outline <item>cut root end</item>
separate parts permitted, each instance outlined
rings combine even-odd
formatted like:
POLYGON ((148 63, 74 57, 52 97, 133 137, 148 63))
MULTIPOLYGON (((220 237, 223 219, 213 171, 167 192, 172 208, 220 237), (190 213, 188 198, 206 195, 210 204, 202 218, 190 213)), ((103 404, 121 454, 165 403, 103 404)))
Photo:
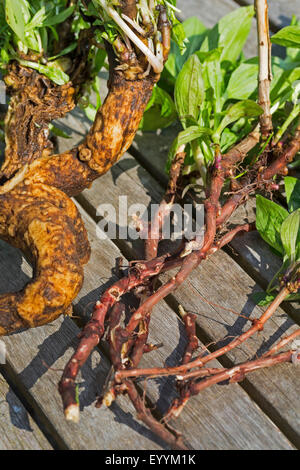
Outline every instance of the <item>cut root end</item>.
POLYGON ((78 423, 79 423, 80 418, 80 414, 79 405, 77 404, 71 404, 65 411, 65 416, 66 420, 71 422, 78 423))

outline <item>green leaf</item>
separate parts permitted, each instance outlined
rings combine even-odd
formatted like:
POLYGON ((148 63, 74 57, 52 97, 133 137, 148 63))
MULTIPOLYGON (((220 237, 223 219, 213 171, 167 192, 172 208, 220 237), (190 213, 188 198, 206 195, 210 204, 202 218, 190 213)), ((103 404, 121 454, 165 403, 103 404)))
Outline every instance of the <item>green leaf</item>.
POLYGON ((28 31, 29 31, 35 28, 40 27, 42 26, 44 21, 46 18, 46 11, 45 7, 42 7, 34 16, 31 20, 26 26, 25 30, 28 31))
POLYGON ((50 124, 49 127, 50 130, 55 136, 64 138, 69 139, 72 137, 69 135, 61 129, 60 129, 52 124, 50 124))
POLYGON ((172 161, 178 149, 181 145, 185 145, 199 138, 200 137, 209 135, 213 132, 210 129, 197 126, 191 126, 186 129, 180 132, 174 141, 171 148, 168 156, 168 160, 166 169, 169 171, 172 161))
POLYGON ((239 138, 238 134, 236 134, 228 129, 225 129, 222 134, 220 143, 221 147, 221 152, 224 153, 231 147, 236 143, 239 138))
POLYGON ((198 52, 197 54, 199 58, 202 63, 205 72, 204 76, 205 78, 204 82, 207 87, 211 87, 213 91, 213 98, 215 110, 216 114, 221 112, 222 106, 221 97, 223 82, 223 78, 221 70, 221 65, 220 61, 222 52, 222 48, 218 48, 207 52, 198 52))
POLYGON ((77 42, 74 42, 72 43, 56 55, 52 57, 49 57, 48 61, 52 61, 64 55, 66 55, 75 50, 77 46, 77 42))
POLYGON ((284 178, 285 187, 286 195, 288 206, 289 211, 292 212, 299 208, 300 208, 300 181, 298 178, 294 178, 289 176, 284 178))
POLYGON ((25 43, 25 29, 26 25, 30 18, 29 5, 26 0, 9 0, 5 2, 6 14, 6 20, 11 28, 21 41, 25 43))
POLYGON ((279 100, 283 106, 292 94, 294 89, 294 82, 300 79, 300 69, 299 64, 287 64, 281 59, 275 57, 273 61, 274 63, 272 68, 274 77, 271 83, 271 92, 270 96, 272 105, 279 100))
POLYGON ((256 304, 260 306, 266 306, 268 305, 275 299, 276 295, 269 294, 265 292, 257 292, 251 295, 251 298, 255 303, 256 304))
POLYGON ((205 36, 207 29, 200 20, 196 17, 191 17, 182 23, 186 36, 188 40, 185 46, 186 50, 184 54, 180 54, 180 49, 174 41, 171 42, 171 50, 163 72, 163 76, 173 83, 187 60, 195 51, 199 50, 205 36))
POLYGON ((222 18, 208 34, 201 47, 201 51, 207 51, 221 47, 223 48, 221 59, 221 61, 228 61, 233 63, 237 60, 241 53, 250 31, 251 27, 252 19, 254 15, 254 6, 249 6, 237 9, 222 18))
POLYGON ((283 222, 281 228, 281 238, 284 250, 286 254, 293 263, 296 259, 296 254, 298 245, 300 248, 300 208, 288 216, 283 222))
POLYGON ((51 16, 49 15, 47 19, 43 22, 43 26, 53 26, 63 22, 72 15, 76 7, 76 5, 74 5, 62 11, 60 14, 51 16))
POLYGON ((204 98, 205 93, 200 60, 194 53, 186 62, 177 78, 175 88, 175 105, 180 119, 185 123, 187 118, 193 118, 196 122, 199 116, 200 108, 204 98))
POLYGON ((140 128, 145 131, 154 131, 158 129, 167 127, 173 123, 176 119, 177 115, 174 103, 172 99, 167 92, 166 92, 158 86, 156 85, 153 90, 152 96, 149 102, 145 112, 141 121, 140 128))
POLYGON ((200 49, 202 43, 205 36, 204 36, 207 29, 201 21, 196 17, 192 17, 184 21, 182 25, 184 29, 186 37, 187 37, 188 41, 186 45, 186 52, 182 55, 177 54, 176 61, 176 68, 178 74, 182 68, 182 67, 189 57, 195 52, 200 49))
POLYGON ((220 136, 223 130, 229 125, 237 121, 242 118, 252 118, 257 117, 261 115, 263 111, 261 107, 255 102, 251 100, 245 100, 237 103, 233 105, 227 110, 225 115, 221 123, 216 132, 216 136, 220 136))
POLYGON ((300 48, 300 26, 287 26, 279 31, 274 35, 271 38, 271 42, 282 46, 296 48, 300 48))
POLYGON ((57 67, 49 65, 44 65, 34 62, 18 59, 21 65, 37 70, 40 73, 44 75, 50 79, 55 83, 58 85, 62 85, 67 83, 69 80, 69 76, 60 69, 57 67))
POLYGON ((188 51, 190 54, 194 52, 200 48, 201 44, 199 44, 200 36, 207 31, 207 29, 201 21, 196 17, 191 17, 189 18, 183 22, 183 25, 186 37, 187 37, 189 42, 187 46, 188 51))
POLYGON ((50 29, 56 41, 59 41, 59 37, 58 33, 54 27, 53 26, 49 26, 50 29))
POLYGON ((242 63, 231 75, 228 85, 227 89, 226 94, 227 99, 232 99, 243 100, 247 99, 256 91, 257 87, 258 68, 258 64, 250 63, 242 63))
POLYGON ((181 52, 183 54, 186 48, 186 38, 182 24, 178 21, 175 24, 173 21, 173 25, 171 33, 172 37, 172 38, 178 46, 181 52))
MULTIPOLYGON (((276 295, 277 294, 272 295, 265 292, 259 292, 251 295, 252 300, 259 306, 267 306, 275 299, 276 295)), ((292 301, 294 302, 300 300, 300 294, 289 294, 285 299, 285 301, 292 301)))
POLYGON ((79 386, 77 383, 75 386, 75 400, 78 406, 80 405, 79 394, 79 386))
POLYGON ((262 238, 281 255, 284 255, 284 251, 282 243, 280 234, 281 228, 283 221, 287 218, 289 214, 286 209, 282 207, 274 202, 267 199, 257 194, 256 199, 256 227, 262 238))

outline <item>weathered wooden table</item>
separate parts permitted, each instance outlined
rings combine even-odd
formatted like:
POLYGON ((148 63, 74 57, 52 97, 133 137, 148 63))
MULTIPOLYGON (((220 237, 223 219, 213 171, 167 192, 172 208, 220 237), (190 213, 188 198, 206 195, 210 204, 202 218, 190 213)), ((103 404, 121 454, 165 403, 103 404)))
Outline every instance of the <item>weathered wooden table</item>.
MULTIPOLYGON (((67 423, 64 418, 57 386, 62 369, 72 353, 79 329, 73 319, 61 318, 52 324, 3 338, 7 348, 7 364, 0 369, 0 449, 152 449, 166 449, 165 445, 136 419, 135 413, 127 399, 122 397, 109 408, 95 409, 94 403, 110 365, 103 347, 96 349, 82 371, 80 382, 81 421, 78 425, 67 423)), ((154 309, 150 339, 156 343, 164 342, 165 347, 146 356, 143 361, 144 365, 167 363, 171 365, 179 361, 185 344, 183 327, 178 315, 178 303, 198 313, 198 331, 201 344, 208 344, 240 333, 246 322, 225 308, 248 315, 259 316, 262 310, 251 302, 250 293, 265 287, 276 271, 280 263, 255 232, 236 239, 229 249, 216 254, 197 269, 186 284, 154 309)), ((300 447, 300 405, 299 400, 300 374, 295 366, 283 364, 268 370, 256 371, 239 384, 216 385, 192 399, 175 424, 185 435, 191 449, 291 449, 300 447)), ((92 257, 85 271, 85 284, 74 305, 74 315, 87 319, 93 304, 111 279, 115 261, 119 255, 131 260, 141 257, 141 242, 130 243, 125 240, 99 240, 96 234, 98 204, 110 202, 117 207, 119 195, 127 195, 129 204, 140 202, 146 204, 159 201, 166 179, 163 169, 168 149, 176 131, 172 128, 156 134, 150 133, 138 135, 132 148, 113 169, 76 200, 87 226, 92 249, 92 257)), ((263 333, 233 352, 215 362, 215 366, 228 366, 262 352, 280 337, 296 328, 297 305, 284 305, 269 322, 263 333)), ((0 241, 0 293, 20 289, 31 276, 31 269, 21 253, 0 241)), ((208 26, 212 26, 220 17, 248 1, 216 0, 178 0, 184 17, 196 15, 208 26)), ((270 0, 271 25, 274 31, 282 24, 287 25, 293 12, 300 14, 299 0, 270 0)), ((171 380, 149 381, 147 388, 149 401, 158 401, 159 412, 165 411, 174 395, 171 380)), ((72 134, 72 140, 60 142, 61 149, 80 141, 90 125, 76 109, 63 123, 72 134)), ((246 48, 247 55, 256 55, 255 24, 246 48)))

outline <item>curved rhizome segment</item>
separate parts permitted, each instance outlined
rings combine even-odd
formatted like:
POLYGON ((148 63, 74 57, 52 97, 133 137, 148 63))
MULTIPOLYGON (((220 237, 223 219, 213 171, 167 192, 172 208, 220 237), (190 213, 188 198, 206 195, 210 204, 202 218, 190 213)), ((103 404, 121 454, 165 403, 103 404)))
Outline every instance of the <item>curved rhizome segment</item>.
POLYGON ((49 142, 48 124, 55 117, 61 116, 74 107, 74 89, 71 84, 61 86, 47 86, 49 81, 35 72, 14 65, 8 79, 21 70, 16 86, 10 85, 13 94, 6 120, 6 134, 7 144, 2 176, 6 176, 4 184, 0 188, 0 237, 23 251, 34 265, 34 276, 22 292, 0 295, 0 336, 22 328, 43 325, 70 311, 70 305, 79 292, 83 281, 83 266, 89 259, 90 250, 87 235, 78 210, 70 198, 91 185, 92 181, 107 171, 118 160, 131 144, 152 91, 155 77, 130 81, 125 79, 121 71, 116 71, 111 76, 108 95, 102 107, 98 112, 94 124, 86 138, 78 147, 62 154, 52 154, 52 148, 49 142), (36 88, 29 87, 33 80, 36 88))
POLYGON ((19 293, 7 294, 0 296, 0 334, 5 334, 23 327, 32 327, 44 324, 55 319, 63 313, 67 313, 72 302, 79 292, 83 281, 83 265, 89 260, 90 250, 86 231, 79 213, 74 203, 64 193, 57 189, 46 185, 36 184, 29 186, 22 184, 1 198, 1 213, 0 228, 1 238, 23 251, 33 265, 34 269, 33 280, 19 293))
MULTIPOLYGON (((49 136, 49 122, 63 116, 73 108, 89 73, 88 53, 90 44, 94 44, 94 27, 81 33, 70 73, 70 82, 61 86, 56 85, 44 76, 15 62, 9 65, 5 79, 11 98, 5 121, 6 150, 4 163, 0 171, 0 237, 22 250, 30 259, 34 267, 34 277, 20 293, 0 295, 0 336, 20 328, 42 325, 69 311, 72 302, 80 290, 83 280, 83 266, 89 259, 90 250, 87 235, 78 210, 70 198, 91 185, 94 180, 109 170, 131 145, 170 47, 170 24, 163 20, 164 9, 160 7, 156 27, 145 20, 145 29, 140 28, 141 35, 125 24, 119 13, 105 4, 107 12, 123 31, 114 42, 113 47, 106 43, 110 72, 107 97, 98 112, 88 135, 80 145, 62 154, 55 154, 49 136)), ((135 23, 130 20, 136 13, 135 2, 123 0, 121 7, 125 10, 127 20, 136 29, 135 23)))

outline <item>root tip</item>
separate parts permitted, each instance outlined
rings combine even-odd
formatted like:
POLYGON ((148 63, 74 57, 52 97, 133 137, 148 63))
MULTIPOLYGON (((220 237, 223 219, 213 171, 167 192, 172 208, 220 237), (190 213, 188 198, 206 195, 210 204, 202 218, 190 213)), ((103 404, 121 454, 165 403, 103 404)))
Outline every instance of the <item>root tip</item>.
POLYGON ((70 421, 78 424, 80 417, 79 405, 75 404, 73 404, 68 406, 65 411, 65 417, 67 421, 70 421))

